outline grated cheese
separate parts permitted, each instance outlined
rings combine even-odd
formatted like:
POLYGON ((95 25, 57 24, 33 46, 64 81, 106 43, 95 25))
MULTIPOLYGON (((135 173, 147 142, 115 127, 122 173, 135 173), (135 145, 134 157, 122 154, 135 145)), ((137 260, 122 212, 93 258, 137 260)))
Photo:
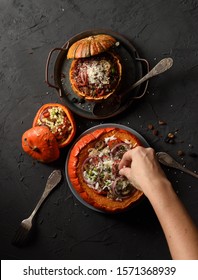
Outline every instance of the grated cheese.
POLYGON ((57 107, 51 107, 53 108, 49 108, 48 111, 50 115, 49 117, 43 117, 41 121, 39 118, 38 123, 40 125, 42 125, 42 123, 45 123, 50 129, 52 133, 60 132, 59 133, 61 136, 62 132, 61 125, 63 129, 65 127, 64 123, 65 121, 65 117, 64 112, 61 108, 57 107))
POLYGON ((106 144, 110 141, 118 139, 113 135, 109 137, 106 137, 104 140, 106 144))
POLYGON ((110 71, 111 65, 108 61, 104 60, 100 60, 102 61, 93 61, 93 63, 92 64, 87 66, 87 70, 88 80, 90 84, 101 84, 105 85, 106 84, 110 84, 109 69, 110 71))

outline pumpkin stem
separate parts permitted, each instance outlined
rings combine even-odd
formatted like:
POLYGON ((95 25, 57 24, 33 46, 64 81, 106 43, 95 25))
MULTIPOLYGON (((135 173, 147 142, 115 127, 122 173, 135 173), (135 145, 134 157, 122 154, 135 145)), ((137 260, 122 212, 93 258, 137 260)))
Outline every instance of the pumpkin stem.
POLYGON ((39 148, 37 146, 33 146, 33 148, 29 143, 27 138, 24 138, 25 143, 26 142, 30 149, 36 152, 40 153, 41 152, 39 148))
POLYGON ((34 151, 40 153, 40 149, 36 146, 32 147, 29 147, 34 151))
POLYGON ((37 146, 33 146, 33 147, 30 145, 29 144, 29 148, 34 151, 40 153, 41 152, 39 148, 37 146))

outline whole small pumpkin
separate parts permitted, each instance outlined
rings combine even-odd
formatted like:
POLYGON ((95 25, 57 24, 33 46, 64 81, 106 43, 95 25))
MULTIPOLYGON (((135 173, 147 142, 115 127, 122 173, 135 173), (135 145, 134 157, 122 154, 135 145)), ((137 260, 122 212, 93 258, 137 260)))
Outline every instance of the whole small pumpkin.
POLYGON ((55 137, 48 127, 44 126, 36 126, 32 128, 31 128, 25 132, 22 136, 22 146, 23 150, 33 158, 41 162, 45 163, 49 163, 58 159, 60 155, 60 151, 55 137))

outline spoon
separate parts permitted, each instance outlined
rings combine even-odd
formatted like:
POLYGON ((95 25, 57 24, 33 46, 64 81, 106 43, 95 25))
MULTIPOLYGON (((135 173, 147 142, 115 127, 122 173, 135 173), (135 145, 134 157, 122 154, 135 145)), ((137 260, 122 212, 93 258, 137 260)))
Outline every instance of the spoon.
POLYGON ((164 152, 157 152, 156 155, 159 162, 167 166, 172 167, 176 169, 180 170, 195 177, 196 178, 198 178, 198 174, 196 174, 192 171, 184 167, 170 156, 170 155, 164 152))
POLYGON ((93 114, 96 116, 101 117, 105 117, 112 113, 117 111, 120 107, 125 99, 126 95, 128 95, 128 92, 132 90, 138 86, 152 77, 156 76, 164 72, 173 66, 173 59, 171 58, 164 58, 153 67, 148 73, 135 83, 125 92, 119 95, 113 94, 108 98, 95 104, 93 108, 93 114))

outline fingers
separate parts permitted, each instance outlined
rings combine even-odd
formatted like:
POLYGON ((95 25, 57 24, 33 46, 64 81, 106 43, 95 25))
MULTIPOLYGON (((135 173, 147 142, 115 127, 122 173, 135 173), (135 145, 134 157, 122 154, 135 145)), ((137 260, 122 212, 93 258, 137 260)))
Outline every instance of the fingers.
POLYGON ((137 183, 131 172, 131 168, 127 167, 123 167, 119 172, 120 175, 126 177, 132 185, 132 186, 141 191, 142 191, 142 189, 138 183, 138 181, 137 183))
POLYGON ((119 170, 123 168, 124 167, 130 167, 132 159, 132 150, 130 150, 125 153, 124 154, 119 164, 119 170))
POLYGON ((145 161, 146 158, 148 160, 146 161, 151 161, 155 160, 156 161, 155 153, 154 149, 150 148, 146 148, 139 146, 127 151, 123 156, 119 164, 119 170, 120 170, 124 167, 132 167, 132 162, 133 160, 137 161, 137 160, 141 162, 145 161))
POLYGON ((127 167, 122 167, 124 168, 120 169, 119 173, 121 176, 125 176, 129 181, 131 174, 131 169, 127 167))

